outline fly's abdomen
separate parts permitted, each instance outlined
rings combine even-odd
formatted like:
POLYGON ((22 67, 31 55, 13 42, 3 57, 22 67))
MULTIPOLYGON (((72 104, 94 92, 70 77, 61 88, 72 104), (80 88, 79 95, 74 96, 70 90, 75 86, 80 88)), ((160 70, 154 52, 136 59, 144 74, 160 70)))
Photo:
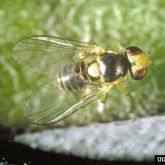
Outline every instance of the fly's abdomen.
POLYGON ((84 70, 85 68, 85 64, 82 62, 79 62, 75 63, 71 63, 66 65, 59 73, 57 77, 57 83, 59 88, 64 90, 67 91, 71 91, 69 92, 80 90, 86 86, 86 80, 84 76, 83 75, 84 70))

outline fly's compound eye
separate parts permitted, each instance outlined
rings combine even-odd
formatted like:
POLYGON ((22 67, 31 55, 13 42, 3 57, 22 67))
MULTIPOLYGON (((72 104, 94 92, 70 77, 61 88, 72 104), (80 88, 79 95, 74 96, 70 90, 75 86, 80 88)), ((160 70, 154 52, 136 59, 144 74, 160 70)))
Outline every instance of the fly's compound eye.
POLYGON ((127 56, 133 56, 138 55, 143 53, 143 51, 139 48, 135 46, 130 46, 126 48, 125 52, 127 56))
POLYGON ((139 80, 143 78, 146 74, 147 72, 147 68, 143 68, 134 72, 132 70, 131 75, 134 80, 139 80))

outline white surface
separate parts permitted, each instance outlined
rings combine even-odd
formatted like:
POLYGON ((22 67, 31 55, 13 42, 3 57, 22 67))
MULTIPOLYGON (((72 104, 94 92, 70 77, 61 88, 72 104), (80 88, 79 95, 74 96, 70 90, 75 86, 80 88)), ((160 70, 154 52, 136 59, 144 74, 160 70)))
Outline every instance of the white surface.
POLYGON ((21 143, 31 146, 33 148, 38 148, 45 151, 49 151, 57 153, 61 153, 70 154, 78 156, 92 158, 96 159, 115 160, 132 160, 139 161, 150 160, 150 161, 154 160, 154 155, 165 154, 165 117, 153 117, 149 118, 145 118, 136 120, 131 120, 123 122, 119 122, 100 124, 92 124, 88 126, 80 127, 74 127, 62 129, 45 130, 41 132, 24 134, 15 137, 15 141, 21 143))

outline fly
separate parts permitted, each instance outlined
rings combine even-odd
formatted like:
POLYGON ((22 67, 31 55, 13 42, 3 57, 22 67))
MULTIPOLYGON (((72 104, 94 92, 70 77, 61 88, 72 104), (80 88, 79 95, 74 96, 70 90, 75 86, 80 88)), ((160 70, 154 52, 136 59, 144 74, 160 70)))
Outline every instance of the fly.
POLYGON ((88 43, 69 40, 67 40, 55 37, 41 36, 35 36, 19 41, 13 49, 13 55, 17 62, 21 64, 31 72, 37 71, 44 74, 49 83, 40 88, 31 98, 25 109, 25 114, 28 119, 37 124, 48 124, 57 122, 69 116, 81 108, 98 99, 104 103, 106 100, 106 94, 111 89, 121 87, 127 79, 128 71, 134 80, 139 80, 146 76, 148 67, 150 64, 149 53, 145 53, 139 48, 135 46, 128 46, 125 50, 121 51, 107 50, 99 46, 88 43))

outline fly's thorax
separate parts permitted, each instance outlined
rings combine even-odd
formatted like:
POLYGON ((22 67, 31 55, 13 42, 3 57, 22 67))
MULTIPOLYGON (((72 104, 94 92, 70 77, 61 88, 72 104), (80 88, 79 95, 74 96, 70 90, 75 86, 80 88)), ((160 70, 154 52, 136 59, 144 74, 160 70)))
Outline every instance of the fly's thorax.
POLYGON ((82 88, 84 88, 86 84, 86 79, 84 75, 85 66, 84 62, 80 61, 77 62, 68 64, 62 68, 62 69, 57 76, 57 84, 59 88, 60 89, 71 92, 73 91, 82 90, 82 88))
POLYGON ((124 77, 127 73, 128 70, 130 66, 129 65, 128 59, 122 54, 108 53, 109 52, 105 53, 100 56, 99 63, 99 69, 100 73, 104 79, 105 82, 112 82, 118 79, 119 78, 124 77))

